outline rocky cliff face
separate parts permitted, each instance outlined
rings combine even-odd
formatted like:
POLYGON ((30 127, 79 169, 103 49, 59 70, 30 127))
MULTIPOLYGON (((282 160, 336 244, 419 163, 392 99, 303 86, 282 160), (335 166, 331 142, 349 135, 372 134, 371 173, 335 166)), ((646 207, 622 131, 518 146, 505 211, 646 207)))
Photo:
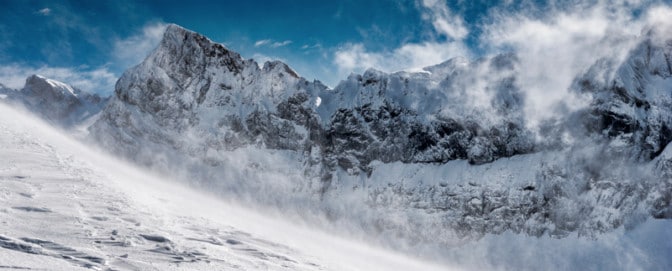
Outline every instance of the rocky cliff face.
POLYGON ((108 98, 103 98, 96 94, 92 94, 82 91, 64 83, 38 75, 31 75, 26 80, 24 87, 20 90, 15 90, 7 88, 0 89, 0 94, 5 97, 3 101, 22 106, 42 118, 55 125, 66 128, 70 128, 79 125, 100 112, 108 100, 108 98))
POLYGON ((671 186, 667 177, 670 150, 664 151, 671 138, 670 42, 657 43, 645 35, 624 62, 603 59, 577 78, 572 90, 587 95, 592 102, 588 107, 545 122, 538 131, 530 129, 523 108, 526 99, 518 83, 519 63, 514 54, 504 54, 471 62, 457 58, 418 72, 384 73, 370 69, 361 75, 351 75, 332 90, 317 81, 307 81, 282 62, 266 62, 261 66, 196 33, 171 24, 159 46, 141 64, 125 72, 116 85, 115 94, 99 119, 91 128, 91 136, 110 150, 226 195, 289 208, 308 205, 332 219, 355 221, 372 233, 406 235, 410 240, 427 239, 446 241, 511 230, 535 235, 548 234, 563 236, 572 232, 591 235, 636 223, 645 217, 670 218, 671 186))

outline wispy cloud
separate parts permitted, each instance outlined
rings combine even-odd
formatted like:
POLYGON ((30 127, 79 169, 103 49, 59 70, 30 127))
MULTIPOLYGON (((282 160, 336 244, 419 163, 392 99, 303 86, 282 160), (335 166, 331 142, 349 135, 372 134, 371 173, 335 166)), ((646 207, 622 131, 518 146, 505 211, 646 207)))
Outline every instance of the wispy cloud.
POLYGON ((302 50, 319 49, 323 48, 322 44, 320 43, 316 43, 314 44, 305 44, 302 46, 301 47, 302 50))
POLYGON ((554 108, 574 110, 586 106, 586 99, 569 90, 575 78, 585 71, 600 58, 611 58, 617 63, 621 61, 632 47, 646 25, 656 25, 660 27, 672 24, 666 19, 651 22, 658 18, 672 15, 668 8, 654 8, 647 11, 645 4, 628 1, 600 1, 594 4, 586 4, 579 7, 557 6, 541 15, 535 12, 519 11, 513 14, 509 10, 493 14, 493 22, 482 29, 481 44, 488 45, 490 54, 506 51, 513 51, 518 55, 520 72, 516 81, 525 96, 525 114, 528 118, 529 125, 533 126, 541 120, 551 117, 556 114, 554 108), (643 8, 644 12, 642 16, 635 16, 632 11, 635 8, 643 8))
POLYGON ((271 47, 275 48, 280 47, 286 46, 292 43, 292 41, 288 40, 284 40, 286 41, 276 42, 275 41, 272 45, 271 43, 271 47))
POLYGON ((252 55, 252 58, 259 64, 263 65, 263 63, 273 61, 279 60, 277 61, 287 62, 287 60, 283 58, 272 56, 265 55, 260 53, 256 53, 252 55))
POLYGON ((462 43, 450 43, 427 42, 423 43, 414 43, 406 44, 391 51, 375 52, 368 51, 362 44, 346 44, 337 50, 334 56, 334 61, 342 75, 351 72, 358 72, 368 68, 373 68, 384 71, 390 72, 402 70, 413 70, 439 63, 456 56, 463 56, 469 54, 468 50, 462 43))
POLYGON ((145 25, 137 34, 123 39, 117 39, 114 43, 113 52, 112 56, 116 66, 125 69, 141 62, 159 43, 168 24, 161 22, 156 22, 145 25))
POLYGON ((49 8, 44 8, 39 10, 38 9, 37 13, 43 15, 43 16, 47 16, 50 15, 52 10, 49 8))
MULTIPOLYGON (((586 106, 589 100, 570 89, 576 78, 601 58, 609 58, 616 63, 622 61, 648 27, 653 25, 665 37, 672 36, 672 7, 644 1, 607 0, 573 6, 563 2, 545 9, 532 3, 521 5, 524 9, 513 9, 508 5, 492 8, 485 23, 471 26, 479 30, 477 38, 487 57, 504 52, 514 52, 517 57, 517 73, 515 82, 525 99, 524 110, 528 125, 533 128, 543 120, 557 116, 558 110, 577 110, 586 106), (642 11, 636 14, 633 10, 642 11)), ((422 14, 421 18, 431 26, 433 32, 424 36, 438 38, 412 43, 406 43, 392 49, 370 50, 362 43, 345 43, 333 51, 332 61, 338 70, 340 79, 352 72, 361 72, 365 69, 372 68, 388 72, 403 70, 412 70, 439 63, 457 56, 471 57, 471 48, 467 46, 465 40, 470 33, 463 19, 449 10, 445 1, 431 0, 416 1, 416 6, 422 14)), ((479 93, 480 89, 472 89, 471 93, 479 93)), ((482 76, 483 80, 487 80, 489 76, 482 76)))
POLYGON ((270 39, 263 39, 265 40, 260 40, 255 42, 254 46, 257 47, 263 46, 272 42, 270 39))
POLYGON ((469 33, 461 17, 452 13, 443 1, 433 0, 423 0, 417 5, 422 15, 422 19, 430 23, 437 35, 446 37, 442 41, 431 39, 421 42, 404 44, 391 50, 373 51, 368 50, 362 43, 348 43, 341 46, 335 51, 333 61, 339 72, 339 76, 343 77, 352 72, 360 72, 369 67, 388 72, 403 70, 415 70, 442 62, 451 58, 459 56, 470 57, 470 50, 462 41, 469 33))
POLYGON ((102 67, 95 69, 59 67, 51 67, 47 66, 37 67, 32 67, 15 64, 6 65, 0 66, 0 82, 8 87, 16 89, 22 88, 27 77, 34 74, 38 74, 50 78, 67 83, 82 90, 95 93, 110 94, 114 89, 114 85, 118 77, 106 67, 102 67))
POLYGON ((272 48, 276 48, 286 46, 292 43, 292 41, 291 40, 279 41, 275 41, 271 39, 265 39, 263 40, 259 40, 255 42, 254 46, 257 47, 267 46, 272 48))
POLYGON ((421 5, 425 10, 422 15, 423 19, 431 22, 435 30, 440 34, 455 40, 461 40, 467 36, 469 32, 464 22, 463 18, 452 13, 448 8, 445 1, 435 0, 422 0, 421 5))

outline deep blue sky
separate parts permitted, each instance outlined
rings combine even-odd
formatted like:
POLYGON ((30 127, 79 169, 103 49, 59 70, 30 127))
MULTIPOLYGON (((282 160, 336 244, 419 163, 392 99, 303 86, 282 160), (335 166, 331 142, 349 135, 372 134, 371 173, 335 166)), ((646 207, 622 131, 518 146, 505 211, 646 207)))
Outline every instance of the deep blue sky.
MULTIPOLYGON (((302 75, 310 79, 317 78, 332 86, 352 71, 361 72, 367 63, 389 71, 408 68, 412 65, 436 64, 460 54, 474 59, 485 52, 479 41, 481 26, 493 20, 492 11, 513 11, 524 8, 529 15, 537 12, 542 15, 549 5, 529 1, 523 4, 488 4, 494 1, 476 1, 412 0, 353 0, 317 1, 313 0, 255 1, 215 1, 201 0, 179 1, 130 1, 126 0, 104 1, 84 1, 0 0, 0 66, 10 67, 0 71, 0 79, 17 70, 35 70, 50 73, 55 69, 62 69, 52 75, 58 77, 61 73, 76 72, 87 74, 83 80, 95 80, 97 71, 104 71, 109 81, 134 64, 139 63, 147 52, 148 48, 133 45, 143 39, 155 41, 149 28, 174 23, 203 34, 248 58, 260 60, 277 59, 285 61, 302 75), (458 40, 463 46, 458 49, 445 50, 418 63, 405 63, 402 55, 397 61, 396 56, 407 51, 397 49, 409 44, 430 44, 439 49, 458 40), (437 18, 460 19, 466 31, 464 36, 446 34, 434 24, 437 18), (343 58, 337 58, 338 53, 359 53, 356 64, 344 62, 351 54, 342 54, 343 58), (373 54, 373 61, 360 61, 363 57, 368 57, 373 54)), ((112 91, 110 84, 82 84, 82 88, 89 85, 96 92, 108 93, 112 91)), ((76 80, 62 74, 61 80, 76 80)), ((418 48, 405 58, 416 56, 418 48)))

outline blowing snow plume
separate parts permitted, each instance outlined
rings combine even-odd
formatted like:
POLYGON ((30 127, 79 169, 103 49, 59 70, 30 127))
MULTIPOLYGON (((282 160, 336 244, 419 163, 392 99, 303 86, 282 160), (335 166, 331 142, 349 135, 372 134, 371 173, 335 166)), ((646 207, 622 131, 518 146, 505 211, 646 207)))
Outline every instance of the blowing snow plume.
POLYGON ((266 216, 196 191, 165 178, 150 174, 144 170, 104 154, 88 145, 84 145, 25 112, 14 110, 0 103, 0 183, 2 183, 0 199, 0 219, 3 225, 0 235, 0 268, 23 270, 104 270, 317 270, 444 270, 451 267, 430 263, 291 223, 278 216, 266 216))
POLYGON ((175 25, 168 26, 158 47, 139 65, 126 71, 117 84, 115 95, 91 129, 91 137, 107 149, 226 197, 275 208, 313 220, 324 218, 335 228, 355 229, 359 234, 397 248, 427 252, 429 247, 468 243, 490 234, 521 233, 532 236, 599 238, 624 228, 630 231, 648 219, 667 219, 671 217, 670 151, 665 149, 672 138, 671 71, 672 37, 662 16, 671 12, 666 6, 645 6, 639 15, 620 16, 624 7, 597 3, 578 10, 553 10, 546 16, 510 16, 485 26, 482 39, 493 45, 492 50, 509 51, 473 60, 457 58, 413 72, 386 72, 370 69, 360 75, 354 73, 331 90, 318 81, 309 82, 279 60, 258 64, 201 35, 175 25))

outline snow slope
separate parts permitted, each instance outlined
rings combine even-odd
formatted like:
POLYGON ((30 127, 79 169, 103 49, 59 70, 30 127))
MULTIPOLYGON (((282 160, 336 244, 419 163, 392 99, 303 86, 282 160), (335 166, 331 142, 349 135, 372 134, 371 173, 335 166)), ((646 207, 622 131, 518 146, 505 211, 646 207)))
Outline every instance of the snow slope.
POLYGON ((0 104, 0 226, 0 269, 65 270, 93 269, 98 270, 446 270, 446 266, 435 265, 406 256, 333 236, 279 219, 258 214, 254 212, 197 192, 165 179, 150 175, 138 169, 101 154, 73 140, 25 113, 0 104))

